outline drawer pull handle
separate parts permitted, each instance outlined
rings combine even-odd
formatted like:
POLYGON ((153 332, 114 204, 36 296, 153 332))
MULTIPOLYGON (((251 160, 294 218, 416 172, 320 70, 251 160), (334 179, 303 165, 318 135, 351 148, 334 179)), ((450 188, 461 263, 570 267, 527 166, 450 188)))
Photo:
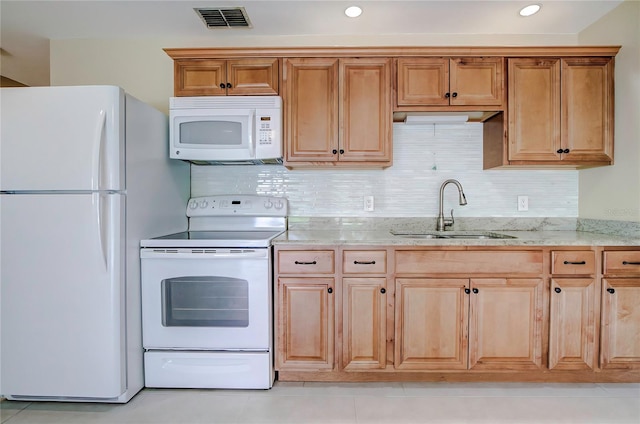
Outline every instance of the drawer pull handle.
POLYGON ((571 261, 564 261, 564 264, 567 265, 585 265, 586 263, 586 261, 573 262, 571 261))
POLYGON ((611 294, 614 294, 615 292, 616 291, 612 288, 608 288, 607 291, 608 292, 611 294))
POLYGON ((640 262, 635 262, 623 261, 622 264, 625 265, 640 265, 640 262))
POLYGON ((375 260, 373 261, 354 261, 354 264, 359 265, 372 265, 376 263, 375 260))
POLYGON ((298 265, 315 265, 318 263, 315 261, 309 262, 295 261, 295 264, 298 265))
POLYGON ((557 293, 561 293, 561 288, 557 287, 553 290, 557 293))

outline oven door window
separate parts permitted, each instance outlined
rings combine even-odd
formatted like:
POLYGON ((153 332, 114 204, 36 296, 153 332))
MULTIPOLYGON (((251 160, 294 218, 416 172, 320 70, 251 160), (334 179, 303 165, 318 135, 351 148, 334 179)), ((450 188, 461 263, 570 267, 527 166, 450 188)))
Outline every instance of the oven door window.
POLYGON ((206 276, 191 276, 166 279, 162 280, 162 322, 164 327, 249 327, 249 284, 247 280, 226 277, 206 276))

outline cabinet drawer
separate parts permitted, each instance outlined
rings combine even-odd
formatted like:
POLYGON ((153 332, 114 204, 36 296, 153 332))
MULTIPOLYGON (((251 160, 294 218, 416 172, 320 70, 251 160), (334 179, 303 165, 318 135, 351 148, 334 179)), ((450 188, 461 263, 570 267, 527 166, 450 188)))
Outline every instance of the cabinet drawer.
POLYGON ((397 274, 406 273, 432 274, 436 273, 459 274, 472 274, 470 275, 503 273, 512 274, 533 274, 537 275, 543 272, 543 256, 541 251, 466 251, 427 250, 423 251, 397 251, 395 255, 396 261, 396 270, 397 274))
POLYGON ((552 251, 552 274, 591 274, 595 273, 595 252, 591 251, 552 251))
POLYGON ((640 275, 640 251, 609 251, 604 253, 604 274, 640 275))
POLYGON ((335 272, 334 259, 334 251, 330 250, 319 250, 317 251, 280 251, 278 255, 278 272, 281 274, 296 274, 300 273, 311 274, 332 274, 335 272))
POLYGON ((383 251, 343 251, 343 273, 386 273, 386 251, 382 250, 383 251))

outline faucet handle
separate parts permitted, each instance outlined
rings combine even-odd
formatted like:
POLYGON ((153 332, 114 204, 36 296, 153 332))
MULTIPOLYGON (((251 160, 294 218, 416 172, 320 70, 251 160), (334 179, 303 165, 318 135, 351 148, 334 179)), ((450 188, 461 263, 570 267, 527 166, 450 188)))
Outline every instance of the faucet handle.
POLYGON ((455 221, 454 220, 453 213, 453 209, 451 209, 451 218, 442 218, 442 229, 439 231, 445 231, 447 227, 449 227, 453 225, 455 221))

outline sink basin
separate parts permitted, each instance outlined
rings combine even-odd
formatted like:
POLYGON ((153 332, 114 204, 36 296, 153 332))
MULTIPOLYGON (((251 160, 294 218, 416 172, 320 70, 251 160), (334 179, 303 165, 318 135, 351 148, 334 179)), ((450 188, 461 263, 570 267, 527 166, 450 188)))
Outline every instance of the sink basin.
POLYGON ((455 231, 439 232, 419 233, 397 232, 391 231, 392 234, 399 237, 417 239, 514 239, 515 237, 498 233, 488 232, 461 232, 455 231))

